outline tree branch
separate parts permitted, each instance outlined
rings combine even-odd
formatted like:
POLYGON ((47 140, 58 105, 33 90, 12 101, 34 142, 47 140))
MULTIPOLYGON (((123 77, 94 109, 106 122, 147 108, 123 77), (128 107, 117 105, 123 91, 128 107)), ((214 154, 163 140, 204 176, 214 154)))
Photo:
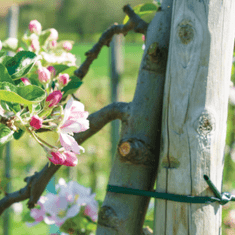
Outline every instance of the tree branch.
POLYGON ((83 78, 87 73, 91 64, 98 56, 101 50, 104 45, 109 46, 113 36, 116 34, 120 34, 121 33, 125 36, 130 30, 134 30, 135 32, 145 34, 147 30, 148 24, 137 15, 130 6, 129 4, 123 7, 123 11, 129 16, 129 20, 124 26, 123 24, 119 25, 115 24, 105 31, 102 35, 99 40, 93 47, 90 51, 86 52, 85 54, 87 57, 85 61, 74 73, 74 74, 82 80, 83 78))
MULTIPOLYGON (((34 175, 25 178, 24 181, 28 184, 24 188, 12 193, 7 193, 5 197, 0 200, 0 215, 9 207, 14 203, 29 199, 28 204, 29 209, 33 208, 39 199, 41 195, 45 189, 52 176, 60 169, 61 165, 55 165, 51 163, 47 163, 45 167, 39 172, 35 172, 34 175)), ((128 111, 129 107, 129 103, 119 102, 115 102, 88 116, 90 123, 90 127, 87 131, 75 134, 75 138, 80 145, 83 142, 91 136, 98 132, 102 127, 112 120, 119 119, 123 121, 128 117, 129 113, 128 111)))
POLYGON ((90 115, 89 115, 88 119, 90 123, 90 128, 84 132, 76 133, 74 135, 75 138, 78 143, 81 143, 96 133, 101 129, 108 123, 114 120, 119 119, 123 121, 125 121, 129 115, 129 111, 130 103, 119 102, 115 102, 111 104, 94 113, 90 115))

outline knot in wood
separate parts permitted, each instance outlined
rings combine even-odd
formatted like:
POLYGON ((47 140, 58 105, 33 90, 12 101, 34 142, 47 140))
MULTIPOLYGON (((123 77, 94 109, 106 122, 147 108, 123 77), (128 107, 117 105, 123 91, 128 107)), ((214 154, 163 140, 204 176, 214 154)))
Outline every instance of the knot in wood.
POLYGON ((194 30, 193 28, 190 20, 183 20, 178 26, 178 35, 182 43, 186 45, 192 41, 194 37, 194 30))
POLYGON ((156 166, 155 165, 155 156, 153 152, 149 146, 143 141, 135 138, 130 138, 132 139, 125 139, 121 140, 118 146, 118 151, 120 158, 121 162, 128 162, 137 165, 144 165, 152 167, 156 166))
POLYGON ((118 230, 119 220, 116 213, 113 208, 112 208, 108 206, 102 206, 98 214, 98 224, 103 226, 113 228, 114 230, 118 230))
POLYGON ((207 111, 204 111, 199 117, 197 121, 196 122, 196 130, 200 136, 206 136, 210 133, 215 129, 215 120, 211 113, 207 111))

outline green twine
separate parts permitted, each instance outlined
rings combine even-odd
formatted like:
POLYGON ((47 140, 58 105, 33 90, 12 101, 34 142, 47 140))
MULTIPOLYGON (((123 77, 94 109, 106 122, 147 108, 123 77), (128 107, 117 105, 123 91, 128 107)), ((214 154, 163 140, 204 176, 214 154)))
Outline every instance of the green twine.
POLYGON ((180 195, 168 193, 153 192, 149 191, 128 188, 111 185, 107 185, 107 191, 112 192, 118 193, 135 195, 152 197, 160 199, 168 200, 173 201, 187 203, 198 203, 203 204, 201 203, 209 204, 214 202, 218 202, 222 205, 224 205, 230 201, 235 201, 235 195, 231 195, 231 194, 226 192, 221 194, 212 182, 207 175, 204 175, 204 179, 215 195, 215 197, 203 196, 194 196, 180 195))

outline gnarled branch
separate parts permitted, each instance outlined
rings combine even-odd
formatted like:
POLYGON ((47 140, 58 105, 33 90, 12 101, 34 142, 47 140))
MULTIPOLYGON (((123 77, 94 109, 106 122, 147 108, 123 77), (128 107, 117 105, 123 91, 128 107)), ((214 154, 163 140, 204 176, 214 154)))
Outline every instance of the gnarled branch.
POLYGON ((82 80, 83 78, 87 73, 91 64, 98 56, 100 52, 100 51, 104 45, 109 46, 110 43, 114 35, 122 33, 124 35, 126 35, 130 30, 134 30, 135 32, 145 34, 147 30, 148 24, 137 15, 130 6, 129 4, 123 7, 123 11, 128 15, 130 19, 127 23, 123 25, 123 24, 119 25, 115 24, 105 31, 100 38, 98 42, 94 45, 92 49, 85 54, 87 57, 84 63, 76 70, 74 74, 82 80))

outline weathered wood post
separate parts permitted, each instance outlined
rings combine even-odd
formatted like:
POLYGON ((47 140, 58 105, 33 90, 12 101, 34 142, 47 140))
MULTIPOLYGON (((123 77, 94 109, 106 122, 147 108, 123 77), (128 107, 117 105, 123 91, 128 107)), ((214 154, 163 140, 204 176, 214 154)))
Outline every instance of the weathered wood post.
MULTIPOLYGON (((223 154, 225 142, 229 84, 231 71, 234 39, 235 5, 235 0, 202 0, 198 1, 186 0, 174 0, 173 3, 169 54, 164 95, 164 100, 162 126, 162 141, 161 156, 157 180, 157 191, 183 195, 204 196, 214 196, 211 190, 203 179, 204 174, 208 175, 219 191, 222 187, 223 154)), ((222 209, 219 203, 208 204, 189 204, 156 199, 156 208, 155 235, 165 234, 196 235, 216 235, 221 234, 221 215, 222 209)))

